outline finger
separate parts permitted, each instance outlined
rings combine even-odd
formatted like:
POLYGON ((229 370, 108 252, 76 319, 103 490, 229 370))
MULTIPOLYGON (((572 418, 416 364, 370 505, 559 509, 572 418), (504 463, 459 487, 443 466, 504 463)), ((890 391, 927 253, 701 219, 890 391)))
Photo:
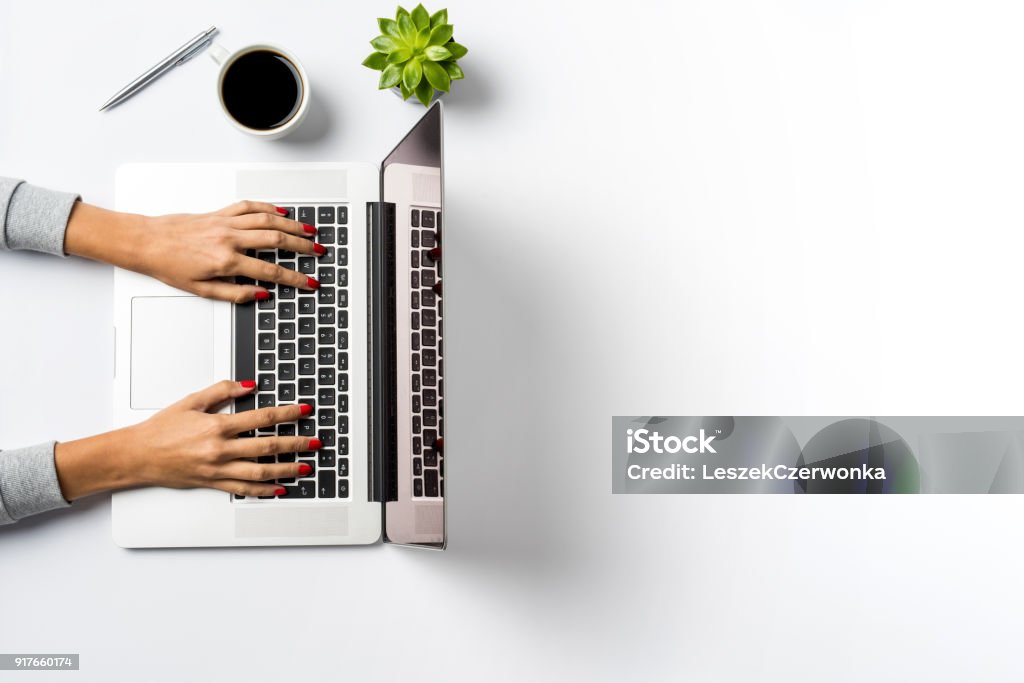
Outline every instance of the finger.
POLYGON ((318 439, 306 437, 279 437, 267 436, 263 437, 235 439, 231 440, 225 450, 225 456, 231 459, 250 458, 296 452, 303 453, 317 450, 322 447, 322 442, 318 439))
POLYGON ((259 202, 248 200, 242 200, 226 207, 214 213, 214 215, 229 217, 241 216, 241 215, 261 213, 277 216, 285 215, 285 210, 266 202, 259 202))
POLYGON ((274 249, 297 252, 305 254, 319 256, 326 253, 326 248, 308 239, 302 238, 275 230, 238 230, 235 235, 238 246, 245 249, 274 249))
MULTIPOLYGON (((235 460, 220 466, 218 476, 225 479, 260 482, 307 476, 313 472, 313 467, 306 463, 265 464, 241 460, 235 460)), ((261 439, 246 439, 250 441, 261 439)))
POLYGON ((229 380, 223 380, 186 397, 180 403, 189 409, 207 411, 232 399, 239 398, 252 393, 256 386, 255 380, 243 380, 238 382, 229 380))
POLYGON ((228 434, 233 435, 256 429, 268 427, 280 423, 294 421, 312 414, 314 408, 308 404, 291 405, 257 409, 227 416, 225 423, 225 429, 228 434))
POLYGON ((244 256, 239 256, 232 268, 230 274, 240 276, 248 277, 255 280, 274 282, 306 290, 314 290, 319 288, 319 282, 313 278, 276 264, 266 262, 255 258, 244 256))
POLYGON ((246 303, 255 300, 266 300, 272 295, 265 288, 254 285, 239 285, 215 279, 216 280, 200 281, 194 284, 194 292, 205 298, 227 301, 238 304, 246 303))
POLYGON ((276 214, 260 213, 252 213, 231 218, 228 222, 230 227, 241 230, 275 230, 306 238, 316 234, 316 229, 311 225, 288 219, 276 214))
POLYGON ((278 484, 270 483, 263 483, 226 479, 214 480, 206 485, 210 488, 216 489, 236 495, 245 496, 279 496, 285 493, 284 487, 278 484))

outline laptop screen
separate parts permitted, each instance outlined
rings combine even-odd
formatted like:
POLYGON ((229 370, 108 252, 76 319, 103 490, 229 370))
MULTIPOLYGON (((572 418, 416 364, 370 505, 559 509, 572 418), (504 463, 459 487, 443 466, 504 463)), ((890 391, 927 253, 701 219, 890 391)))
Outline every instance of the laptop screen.
POLYGON ((443 269, 442 246, 443 224, 443 159, 442 106, 435 102, 383 162, 381 176, 383 261, 380 266, 386 303, 378 308, 385 318, 378 330, 377 353, 383 353, 375 402, 380 419, 374 429, 381 434, 381 495, 384 502, 384 536, 386 542, 443 548, 445 543, 445 388, 443 269))

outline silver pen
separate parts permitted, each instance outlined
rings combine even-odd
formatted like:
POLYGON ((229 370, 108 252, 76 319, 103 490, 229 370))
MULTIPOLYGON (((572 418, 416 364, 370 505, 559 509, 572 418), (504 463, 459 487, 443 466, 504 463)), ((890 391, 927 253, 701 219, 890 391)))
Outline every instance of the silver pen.
POLYGON ((212 42, 212 38, 218 29, 212 25, 209 29, 199 34, 178 49, 159 63, 134 80, 114 95, 98 111, 103 111, 120 103, 129 98, 171 69, 189 60, 212 42))

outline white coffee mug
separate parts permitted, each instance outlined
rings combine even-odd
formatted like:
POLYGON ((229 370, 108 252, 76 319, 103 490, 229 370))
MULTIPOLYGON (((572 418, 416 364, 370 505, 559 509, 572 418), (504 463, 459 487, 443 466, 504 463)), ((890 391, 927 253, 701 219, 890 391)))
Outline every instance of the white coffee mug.
POLYGON ((309 107, 310 95, 310 85, 305 71, 300 62, 289 52, 277 46, 266 44, 255 44, 230 52, 218 43, 210 47, 211 58, 220 66, 217 82, 217 93, 220 106, 225 115, 234 126, 243 132, 266 139, 274 139, 283 137, 296 129, 305 117, 309 107), (257 51, 267 51, 276 53, 292 64, 299 77, 301 93, 298 109, 284 124, 266 129, 259 129, 246 126, 235 118, 228 109, 224 101, 223 84, 225 76, 233 63, 242 56, 257 51))

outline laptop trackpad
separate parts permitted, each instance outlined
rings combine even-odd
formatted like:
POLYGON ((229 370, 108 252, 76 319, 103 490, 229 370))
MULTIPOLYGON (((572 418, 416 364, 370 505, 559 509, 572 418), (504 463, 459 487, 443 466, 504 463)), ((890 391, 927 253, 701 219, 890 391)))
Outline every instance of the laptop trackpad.
POLYGON ((214 302, 195 297, 181 296, 165 297, 137 297, 132 299, 131 348, 131 409, 143 410, 161 409, 191 393, 215 382, 213 350, 214 328, 214 302))

